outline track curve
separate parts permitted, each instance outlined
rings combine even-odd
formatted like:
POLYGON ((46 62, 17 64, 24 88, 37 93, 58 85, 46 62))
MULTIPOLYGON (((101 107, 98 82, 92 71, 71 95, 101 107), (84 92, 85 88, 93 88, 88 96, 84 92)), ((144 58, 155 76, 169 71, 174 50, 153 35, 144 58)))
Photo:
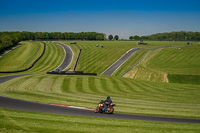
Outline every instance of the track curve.
POLYGON ((149 116, 136 115, 124 114, 120 114, 116 113, 112 114, 107 114, 95 113, 91 110, 87 110, 74 108, 58 106, 46 104, 39 103, 27 101, 16 99, 0 96, 0 107, 5 108, 13 109, 18 110, 29 111, 33 112, 52 113, 66 115, 85 116, 89 117, 108 118, 119 119, 136 120, 155 121, 163 122, 167 122, 186 123, 200 123, 200 119, 195 119, 177 118, 167 117, 149 116))
POLYGON ((61 65, 57 68, 60 68, 62 70, 68 67, 70 64, 72 60, 73 56, 73 52, 70 47, 62 43, 56 42, 56 44, 58 44, 62 46, 65 51, 65 57, 62 63, 63 64, 59 64, 61 65))

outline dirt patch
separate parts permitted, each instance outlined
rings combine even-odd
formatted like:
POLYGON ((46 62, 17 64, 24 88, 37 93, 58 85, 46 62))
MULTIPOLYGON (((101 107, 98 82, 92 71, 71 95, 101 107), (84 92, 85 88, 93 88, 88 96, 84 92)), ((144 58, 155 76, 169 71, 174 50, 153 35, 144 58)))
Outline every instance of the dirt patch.
POLYGON ((165 73, 164 74, 164 82, 169 83, 169 82, 167 75, 169 74, 165 73))
POLYGON ((123 77, 132 78, 134 78, 136 75, 138 71, 138 69, 136 67, 135 70, 133 70, 125 74, 123 77))

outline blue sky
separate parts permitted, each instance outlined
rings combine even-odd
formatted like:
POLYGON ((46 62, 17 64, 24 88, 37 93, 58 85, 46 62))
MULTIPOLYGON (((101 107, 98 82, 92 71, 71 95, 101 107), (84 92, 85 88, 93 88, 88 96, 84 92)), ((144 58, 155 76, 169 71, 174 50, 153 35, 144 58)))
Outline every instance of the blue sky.
POLYGON ((132 35, 146 35, 163 32, 180 31, 196 31, 200 32, 200 0, 168 0, 164 1, 160 0, 103 0, 99 1, 95 0, 17 0, 0 0, 0 31, 29 31, 66 32, 85 32, 89 31, 102 32, 108 34, 118 35, 122 38, 127 38, 132 35))

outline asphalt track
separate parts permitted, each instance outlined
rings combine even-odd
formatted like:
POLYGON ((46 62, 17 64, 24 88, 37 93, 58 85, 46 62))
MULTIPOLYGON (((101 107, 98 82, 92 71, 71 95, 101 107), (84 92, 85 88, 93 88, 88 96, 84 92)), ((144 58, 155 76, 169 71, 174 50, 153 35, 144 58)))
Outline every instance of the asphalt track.
POLYGON ((22 75, 14 75, 10 76, 0 77, 0 84, 9 80, 11 80, 15 78, 21 77, 29 74, 24 74, 22 75))
POLYGON ((65 57, 62 63, 58 68, 60 68, 62 70, 66 68, 70 65, 71 62, 73 57, 73 53, 70 47, 62 43, 56 42, 56 43, 60 45, 64 48, 65 52, 65 57))
POLYGON ((133 49, 132 49, 128 51, 120 58, 108 68, 101 74, 103 75, 112 75, 120 66, 134 54, 139 50, 143 48, 135 48, 133 49))
MULTIPOLYGON (((137 120, 152 121, 167 122, 186 123, 200 123, 200 119, 194 119, 178 118, 168 117, 148 116, 136 115, 124 114, 120 114, 116 113, 112 114, 105 114, 95 113, 91 110, 79 109, 77 108, 65 107, 53 105, 39 103, 27 101, 11 98, 0 96, 0 107, 2 108, 6 108, 10 109, 27 111, 34 112, 51 113, 67 115, 82 116, 92 117, 105 118, 121 119, 132 120, 137 120)), ((0 83, 6 82, 6 81, 19 77, 24 76, 26 75, 14 75, 12 76, 0 77, 0 83)))

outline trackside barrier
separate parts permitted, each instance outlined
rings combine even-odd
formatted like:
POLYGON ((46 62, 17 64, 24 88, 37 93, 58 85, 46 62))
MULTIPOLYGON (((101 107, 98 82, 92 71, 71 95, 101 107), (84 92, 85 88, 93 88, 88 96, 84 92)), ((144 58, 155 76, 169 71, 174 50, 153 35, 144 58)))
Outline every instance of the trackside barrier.
POLYGON ((65 72, 62 71, 61 73, 53 72, 47 72, 47 74, 51 74, 62 75, 84 75, 97 76, 97 74, 95 73, 84 73, 81 71, 73 71, 69 72, 71 71, 65 72))
POLYGON ((76 62, 74 66, 73 71, 75 71, 79 58, 81 53, 81 49, 80 49, 76 62))
POLYGON ((46 45, 43 41, 44 47, 42 54, 35 60, 31 66, 27 68, 22 70, 12 71, 8 71, 0 72, 1 73, 16 73, 26 71, 32 68, 37 62, 37 60, 38 62, 40 58, 44 55, 46 49, 46 45))
POLYGON ((66 73, 67 72, 72 68, 68 68, 68 69, 64 71, 62 71, 66 73))

